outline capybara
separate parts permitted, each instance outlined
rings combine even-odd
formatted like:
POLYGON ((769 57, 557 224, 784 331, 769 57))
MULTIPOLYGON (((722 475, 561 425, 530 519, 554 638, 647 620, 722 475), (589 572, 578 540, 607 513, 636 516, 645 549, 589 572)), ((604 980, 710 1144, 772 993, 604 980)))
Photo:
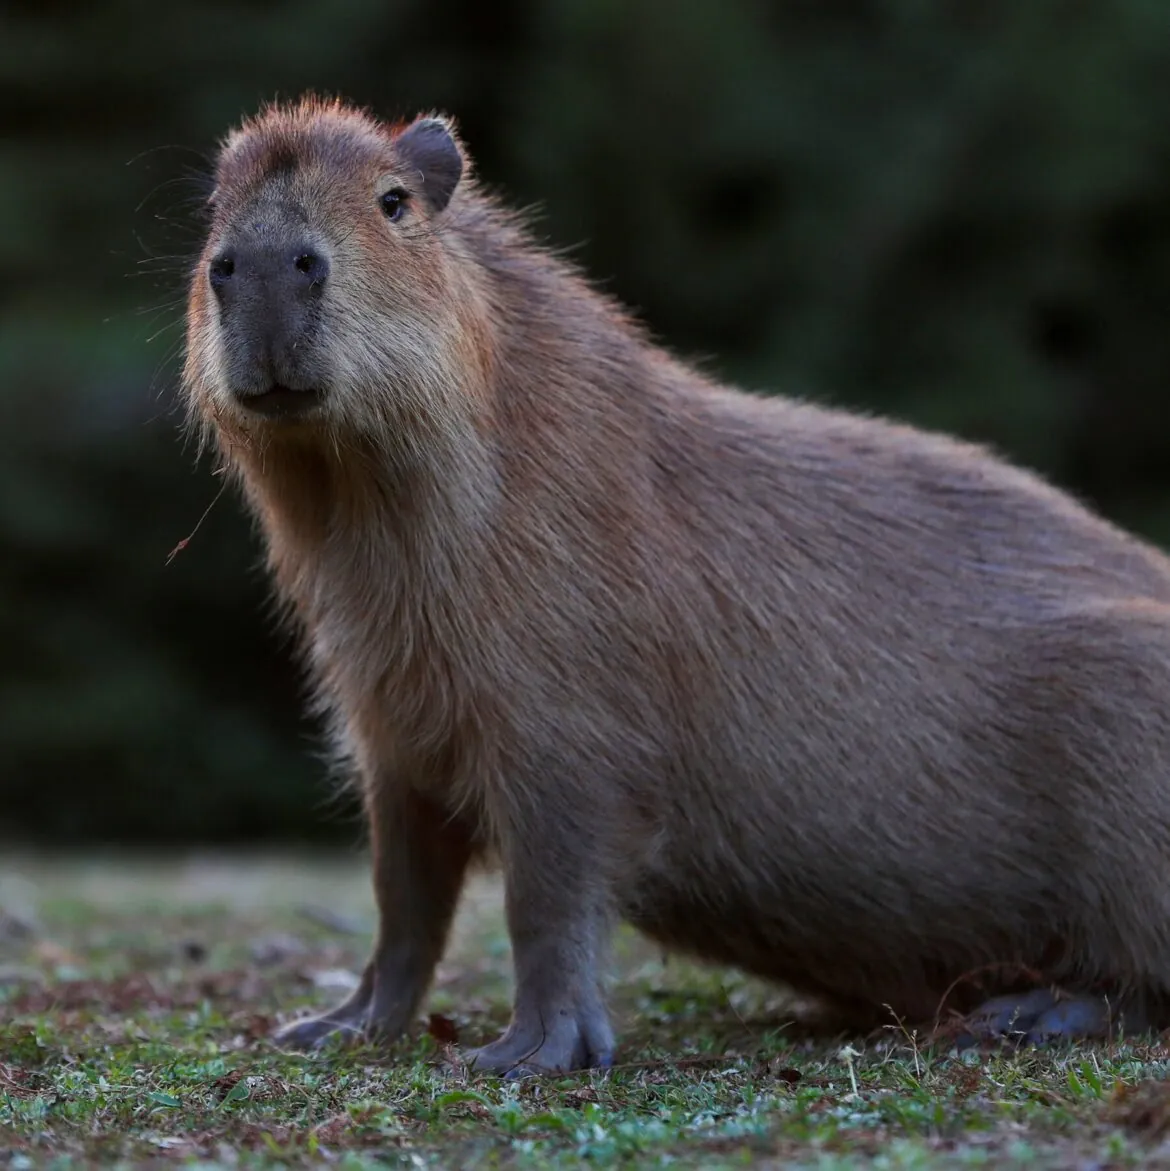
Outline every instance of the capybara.
POLYGON ((978 447, 891 422, 722 386, 670 354, 479 185, 452 122, 436 115, 390 125, 341 103, 311 97, 266 109, 226 138, 218 159, 206 244, 191 277, 185 386, 194 422, 220 450, 261 527, 275 590, 299 632, 334 742, 360 787, 369 824, 380 929, 359 989, 339 1008, 285 1028, 284 1042, 308 1046, 337 1031, 392 1037, 410 1024, 433 976, 469 865, 482 860, 501 869, 516 981, 512 1020, 503 1036, 468 1056, 477 1069, 508 1073, 607 1065, 615 1044, 600 983, 611 929, 623 919, 665 946, 778 981, 858 1019, 933 1021, 948 993, 984 1032, 1067 1037, 1170 1024, 1170 561, 1043 481, 978 447), (1030 972, 1024 986, 1005 976, 962 1004, 965 973, 1030 972))

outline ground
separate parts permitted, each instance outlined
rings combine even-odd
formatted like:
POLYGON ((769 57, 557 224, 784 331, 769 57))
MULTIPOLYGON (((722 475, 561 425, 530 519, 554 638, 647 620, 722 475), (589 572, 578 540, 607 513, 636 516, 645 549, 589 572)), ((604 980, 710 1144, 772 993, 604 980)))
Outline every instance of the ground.
POLYGON ((373 910, 361 859, 67 860, 9 854, 0 864, 0 1168, 110 1164, 257 1168, 300 1165, 486 1167, 622 1166, 845 1168, 1084 1168, 1170 1165, 1170 1048, 1161 1043, 965 1054, 930 1046, 895 1022, 880 1040, 807 1039, 791 1022, 793 1004, 782 993, 730 973, 667 960, 630 934, 618 940, 613 1000, 620 1066, 608 1073, 510 1082, 468 1076, 458 1046, 488 1040, 508 1019, 509 961, 497 886, 484 879, 469 889, 448 956, 415 1035, 386 1051, 338 1047, 314 1058, 279 1052, 267 1039, 272 1026, 297 1010, 332 1002, 351 984, 368 945, 373 910))

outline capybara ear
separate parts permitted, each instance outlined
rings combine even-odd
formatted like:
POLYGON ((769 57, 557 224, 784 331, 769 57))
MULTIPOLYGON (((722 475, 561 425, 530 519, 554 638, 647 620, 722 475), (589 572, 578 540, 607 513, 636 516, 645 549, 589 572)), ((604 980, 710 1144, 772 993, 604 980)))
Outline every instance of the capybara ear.
POLYGON ((433 211, 441 211, 446 207, 463 173, 465 164, 463 153, 450 120, 437 116, 419 117, 396 134, 394 144, 405 165, 417 173, 422 181, 421 194, 433 211))

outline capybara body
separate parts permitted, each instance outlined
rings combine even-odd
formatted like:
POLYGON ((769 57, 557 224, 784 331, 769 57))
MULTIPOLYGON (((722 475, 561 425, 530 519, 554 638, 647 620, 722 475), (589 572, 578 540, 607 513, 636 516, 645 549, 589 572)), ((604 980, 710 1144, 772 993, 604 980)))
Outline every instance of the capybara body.
MULTIPOLYGON (((218 445, 260 522, 277 591, 303 636, 319 698, 363 791, 371 834, 380 934, 360 989, 339 1009, 286 1029, 285 1040, 308 1045, 339 1029, 394 1035, 410 1023, 431 979, 469 863, 491 859, 502 869, 517 983, 513 1019, 505 1036, 472 1056, 485 1070, 552 1070, 607 1063, 614 1047, 600 986, 607 935, 621 917, 668 946, 778 980, 861 1017, 930 1021, 968 972, 1016 971, 1160 1024, 1170 971, 1170 562, 1043 482, 976 447, 879 420, 724 388, 670 356, 477 186, 449 122, 430 117, 391 127, 338 103, 309 100, 267 110, 227 139, 220 154, 209 237, 191 284, 186 385, 194 417, 218 445)), ((1099 1032, 1104 1013, 1083 1009, 1074 1028, 1040 1008, 1038 1032, 1099 1032)))

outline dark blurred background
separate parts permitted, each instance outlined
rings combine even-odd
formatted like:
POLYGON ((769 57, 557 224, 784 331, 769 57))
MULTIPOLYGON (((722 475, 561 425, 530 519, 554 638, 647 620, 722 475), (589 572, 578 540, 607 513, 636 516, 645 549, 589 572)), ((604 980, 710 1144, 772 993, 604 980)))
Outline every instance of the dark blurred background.
POLYGON ((234 498, 220 499, 187 550, 163 564, 215 495, 218 482, 181 445, 175 390, 185 270, 198 246, 198 207, 215 139, 264 100, 312 87, 340 93, 390 116, 436 107, 457 115, 483 176, 520 205, 540 205, 540 231, 640 312, 664 341, 733 380, 887 412, 991 442, 1159 542, 1170 545, 1170 8, 1166 0, 580 0, 295 0, 285 3, 5 0, 0 10, 0 566, 0 835, 49 843, 353 838, 348 807, 332 801, 289 653, 269 622, 257 546, 234 498))

